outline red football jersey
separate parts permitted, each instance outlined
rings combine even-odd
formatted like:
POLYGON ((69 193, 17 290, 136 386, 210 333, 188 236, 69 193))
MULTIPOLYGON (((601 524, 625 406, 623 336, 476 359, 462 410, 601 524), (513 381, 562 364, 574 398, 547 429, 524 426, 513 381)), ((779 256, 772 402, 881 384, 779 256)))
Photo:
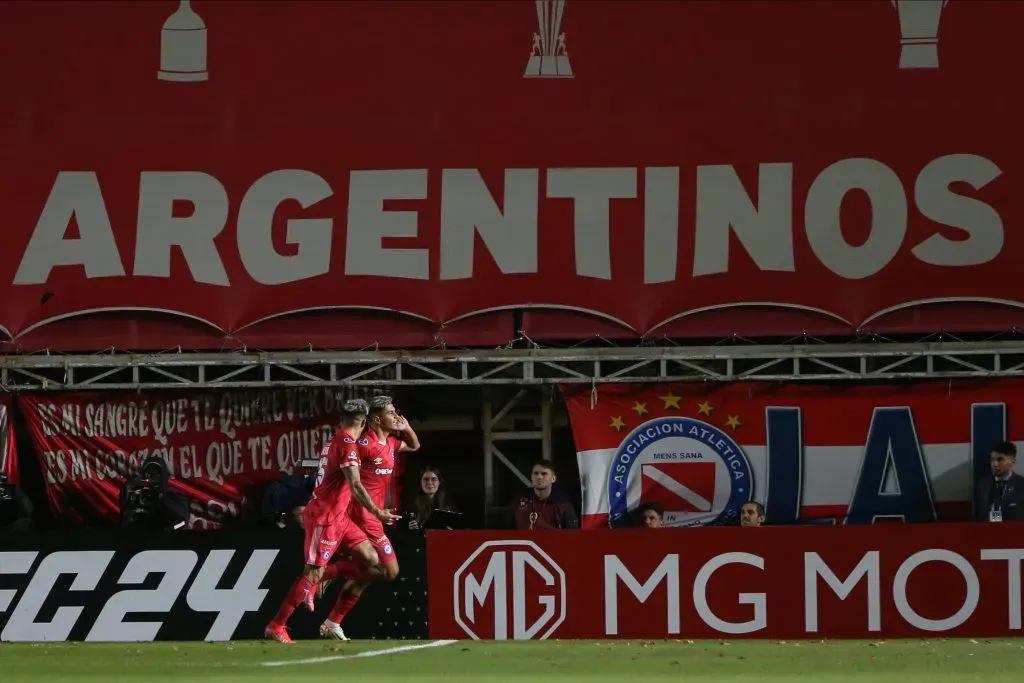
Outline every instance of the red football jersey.
MULTIPOLYGON (((368 431, 360 441, 360 479, 374 503, 382 510, 386 504, 387 494, 395 468, 395 458, 403 442, 396 437, 388 436, 384 443, 379 442, 373 432, 368 431)), ((350 516, 357 520, 370 513, 356 500, 350 502, 350 516)))
POLYGON ((351 498, 351 490, 343 471, 345 467, 357 467, 360 463, 360 447, 357 438, 340 429, 322 451, 313 494, 305 512, 316 525, 329 525, 346 514, 351 498))

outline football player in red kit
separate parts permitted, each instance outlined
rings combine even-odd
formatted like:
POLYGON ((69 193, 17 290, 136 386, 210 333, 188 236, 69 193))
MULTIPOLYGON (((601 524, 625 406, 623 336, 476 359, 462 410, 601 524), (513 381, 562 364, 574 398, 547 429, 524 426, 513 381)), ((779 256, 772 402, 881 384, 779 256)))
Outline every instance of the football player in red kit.
MULTIPOLYGON (((363 435, 366 442, 361 451, 360 478, 376 506, 384 508, 395 465, 395 455, 400 452, 417 451, 420 446, 418 438, 406 419, 398 415, 389 396, 377 396, 370 400, 367 429, 363 435)), ((320 629, 321 636, 341 640, 348 640, 339 624, 355 604, 371 580, 393 581, 399 574, 397 557, 380 519, 370 514, 366 508, 350 503, 349 517, 367 537, 375 550, 381 571, 359 575, 353 571, 351 566, 340 562, 330 565, 325 572, 321 586, 325 587, 329 580, 340 577, 346 580, 333 608, 320 629)))
POLYGON ((359 468, 362 450, 367 442, 360 437, 369 411, 368 404, 362 400, 352 400, 343 405, 343 426, 322 451, 313 495, 303 514, 305 535, 304 558, 305 566, 302 574, 287 594, 277 614, 264 631, 266 638, 285 643, 293 642, 286 629, 287 621, 297 606, 314 594, 329 561, 336 551, 342 548, 361 560, 362 572, 352 572, 364 579, 384 573, 374 548, 362 530, 349 517, 350 503, 354 497, 360 510, 365 506, 367 514, 380 523, 392 523, 400 518, 376 506, 360 479, 359 468))

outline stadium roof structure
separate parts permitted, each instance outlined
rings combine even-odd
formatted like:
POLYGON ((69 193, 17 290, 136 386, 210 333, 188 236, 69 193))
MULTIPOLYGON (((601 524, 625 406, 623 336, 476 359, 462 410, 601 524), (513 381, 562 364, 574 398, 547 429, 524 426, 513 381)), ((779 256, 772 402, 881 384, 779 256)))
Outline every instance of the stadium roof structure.
POLYGON ((738 343, 697 346, 664 345, 631 347, 494 349, 490 350, 306 351, 270 352, 244 350, 212 353, 176 351, 147 354, 123 353, 0 355, 0 385, 8 391, 47 390, 123 390, 189 388, 262 388, 278 386, 474 386, 693 381, 867 381, 1024 376, 1024 340, 1001 341, 923 341, 908 343, 807 343, 774 345, 738 343))

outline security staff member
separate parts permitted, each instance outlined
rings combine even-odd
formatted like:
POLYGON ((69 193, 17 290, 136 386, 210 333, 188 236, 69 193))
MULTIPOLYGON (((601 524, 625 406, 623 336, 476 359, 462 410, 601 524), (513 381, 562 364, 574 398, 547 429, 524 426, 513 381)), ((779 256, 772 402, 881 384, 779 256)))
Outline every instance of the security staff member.
POLYGON ((1014 473, 1017 451, 1016 446, 1010 442, 1000 442, 993 447, 990 453, 991 476, 985 477, 978 483, 975 494, 975 519, 979 521, 1001 522, 1006 521, 1024 521, 1024 476, 1014 473))

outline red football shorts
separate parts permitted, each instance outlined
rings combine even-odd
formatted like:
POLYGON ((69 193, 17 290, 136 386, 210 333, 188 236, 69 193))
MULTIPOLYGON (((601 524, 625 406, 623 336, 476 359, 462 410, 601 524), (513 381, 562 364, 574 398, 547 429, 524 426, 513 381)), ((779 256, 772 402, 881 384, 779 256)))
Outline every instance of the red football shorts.
POLYGON ((330 525, 306 525, 305 532, 304 557, 306 564, 318 567, 325 567, 333 555, 339 550, 350 550, 368 539, 362 530, 347 518, 343 518, 330 525))
POLYGON ((368 519, 365 518, 359 521, 359 526, 376 551, 380 562, 385 563, 397 561, 396 554, 390 541, 385 533, 383 524, 375 516, 368 519))

